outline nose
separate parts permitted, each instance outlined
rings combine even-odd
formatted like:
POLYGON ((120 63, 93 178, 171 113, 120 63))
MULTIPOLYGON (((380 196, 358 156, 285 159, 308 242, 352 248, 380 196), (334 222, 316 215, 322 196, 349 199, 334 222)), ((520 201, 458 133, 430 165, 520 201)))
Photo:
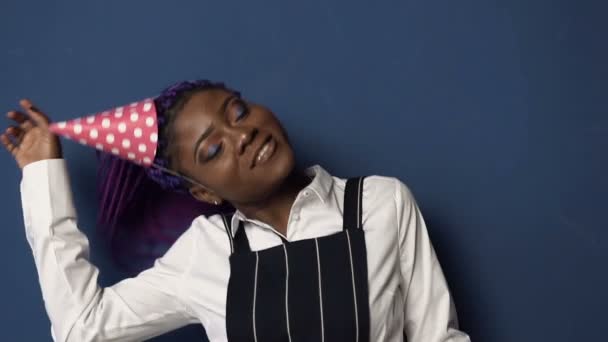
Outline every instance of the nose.
POLYGON ((239 156, 243 155, 247 146, 251 144, 251 143, 255 138, 258 133, 258 129, 256 128, 244 127, 238 131, 237 136, 237 152, 239 156))

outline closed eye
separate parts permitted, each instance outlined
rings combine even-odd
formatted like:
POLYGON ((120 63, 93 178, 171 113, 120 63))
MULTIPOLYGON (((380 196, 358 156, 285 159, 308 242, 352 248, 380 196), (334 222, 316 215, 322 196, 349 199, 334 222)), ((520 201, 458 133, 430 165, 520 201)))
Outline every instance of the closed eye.
POLYGON ((233 110, 236 123, 246 117, 249 113, 249 109, 245 102, 240 99, 238 99, 234 101, 233 110))
POLYGON ((219 144, 213 144, 207 149, 205 159, 204 157, 204 162, 206 162, 214 158, 219 154, 220 154, 223 148, 223 146, 220 142, 219 144))

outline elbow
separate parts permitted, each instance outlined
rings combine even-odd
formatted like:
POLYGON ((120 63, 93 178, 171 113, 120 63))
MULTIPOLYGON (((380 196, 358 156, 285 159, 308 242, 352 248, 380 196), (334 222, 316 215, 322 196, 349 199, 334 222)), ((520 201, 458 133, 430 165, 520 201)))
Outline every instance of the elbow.
POLYGON ((70 327, 66 327, 63 332, 57 332, 53 329, 51 330, 52 332, 53 341, 58 342, 97 342, 110 341, 97 332, 96 329, 87 328, 77 322, 76 322, 70 327))

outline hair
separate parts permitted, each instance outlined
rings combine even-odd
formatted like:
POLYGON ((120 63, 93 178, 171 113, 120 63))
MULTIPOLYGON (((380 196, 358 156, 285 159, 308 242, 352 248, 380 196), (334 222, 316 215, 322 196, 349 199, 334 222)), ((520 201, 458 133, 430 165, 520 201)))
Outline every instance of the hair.
MULTIPOLYGON (((97 176, 98 212, 97 226, 102 236, 108 243, 116 263, 126 270, 137 272, 152 265, 153 261, 164 254, 165 250, 187 229, 195 218, 201 215, 210 215, 234 210, 229 204, 215 206, 195 200, 187 191, 191 184, 182 178, 153 167, 146 168, 115 156, 97 151, 99 164, 97 176)), ((175 137, 174 128, 175 119, 192 96, 198 92, 214 89, 223 89, 240 96, 238 92, 229 89, 223 83, 206 80, 195 80, 178 82, 164 89, 154 100, 157 112, 158 138, 156 155, 152 163, 175 172, 173 142, 175 137)))

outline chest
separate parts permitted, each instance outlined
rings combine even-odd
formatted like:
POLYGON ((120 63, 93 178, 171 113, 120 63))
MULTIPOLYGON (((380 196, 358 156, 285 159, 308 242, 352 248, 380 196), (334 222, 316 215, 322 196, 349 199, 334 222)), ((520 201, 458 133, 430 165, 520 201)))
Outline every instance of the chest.
MULTIPOLYGON (((398 258, 396 227, 387 224, 385 215, 371 215, 366 216, 362 237, 365 243, 366 253, 364 261, 367 271, 367 304, 369 308, 369 327, 371 336, 378 336, 387 330, 386 324, 400 324, 402 296, 398 258)), ((188 299, 192 309, 205 327, 211 340, 214 335, 220 340, 226 340, 226 327, 228 290, 232 272, 230 243, 222 232, 209 230, 201 238, 216 241, 204 251, 197 252, 193 257, 196 261, 189 275, 185 295, 188 299)), ((315 271, 317 261, 316 252, 310 242, 320 238, 330 238, 321 241, 329 242, 341 232, 341 218, 339 215, 334 222, 324 226, 315 225, 303 230, 309 235, 300 235, 301 239, 292 243, 295 248, 307 249, 298 260, 292 258, 291 272, 292 290, 290 296, 299 298, 299 292, 309 292, 318 286, 318 274, 304 273, 303 269, 315 271), (294 283, 306 285, 297 291, 294 283), (298 263, 308 264, 299 268, 298 263)), ((278 283, 283 279, 287 270, 285 266, 285 254, 281 247, 283 242, 276 235, 255 227, 247 227, 246 232, 253 251, 273 250, 258 272, 261 280, 263 272, 265 280, 275 278, 278 283)), ((319 257, 329 262, 345 262, 345 254, 332 253, 331 242, 326 248, 321 246, 319 257)), ((312 216, 308 223, 316 221, 312 216)))
MULTIPOLYGON (((280 240, 273 247, 259 248, 260 244, 271 242, 255 226, 246 229, 244 222, 223 216, 227 240, 226 249, 216 246, 205 252, 205 261, 215 262, 213 270, 195 269, 191 274, 188 301, 205 326, 210 339, 237 341, 329 341, 337 340, 362 342, 379 340, 386 330, 395 331, 394 327, 386 329, 386 324, 402 324, 403 319, 395 314, 401 303, 400 277, 396 225, 387 218, 387 210, 368 210, 364 216, 363 203, 363 178, 353 178, 346 182, 340 225, 336 225, 327 214, 322 224, 315 225, 317 230, 303 229, 296 230, 301 236, 291 236, 291 240, 277 233, 280 240), (232 227, 232 222, 238 222, 239 227, 232 227)), ((217 240, 219 236, 207 237, 217 240)))

